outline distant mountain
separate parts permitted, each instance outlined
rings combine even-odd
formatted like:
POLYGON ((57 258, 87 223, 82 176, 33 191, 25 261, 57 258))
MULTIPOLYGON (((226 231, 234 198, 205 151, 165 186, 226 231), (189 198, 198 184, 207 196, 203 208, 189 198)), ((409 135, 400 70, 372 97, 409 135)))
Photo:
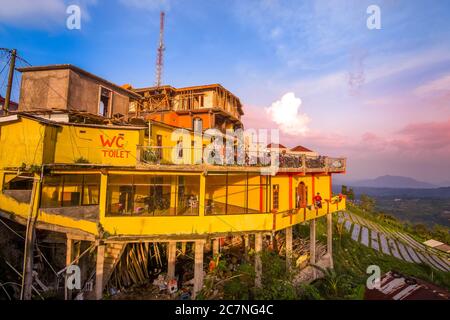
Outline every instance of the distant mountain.
MULTIPOLYGON (((381 197, 386 198, 418 198, 441 199, 450 199, 450 187, 432 188, 415 189, 413 188, 390 188, 368 187, 352 187, 354 191, 356 197, 359 198, 363 194, 373 197, 377 198, 381 197)), ((337 193, 341 192, 341 185, 337 184, 333 184, 333 192, 337 193)), ((348 186, 353 186, 350 184, 345 184, 348 186)))
POLYGON ((437 188, 438 186, 428 183, 420 181, 414 179, 409 177, 398 176, 384 175, 386 176, 381 176, 374 179, 361 180, 350 184, 351 186, 358 187, 384 188, 409 189, 407 188, 416 189, 420 189, 437 188))
POLYGON ((439 183, 439 186, 444 187, 450 187, 450 180, 446 181, 443 181, 439 183))

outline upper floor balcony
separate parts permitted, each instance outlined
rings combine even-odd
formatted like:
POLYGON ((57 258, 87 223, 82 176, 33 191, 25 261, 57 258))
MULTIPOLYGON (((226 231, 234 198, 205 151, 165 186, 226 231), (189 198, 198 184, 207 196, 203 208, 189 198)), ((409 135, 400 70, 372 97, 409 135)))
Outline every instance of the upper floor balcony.
POLYGON ((217 149, 195 148, 196 147, 184 148, 179 146, 169 147, 147 146, 137 146, 136 158, 138 167, 150 168, 157 167, 163 168, 167 167, 179 170, 191 170, 195 168, 202 169, 212 169, 220 171, 260 171, 264 169, 276 168, 277 172, 312 172, 343 173, 346 169, 346 158, 338 158, 323 156, 311 156, 303 154, 275 151, 268 149, 257 151, 242 150, 241 152, 235 151, 228 154, 222 148, 217 149))

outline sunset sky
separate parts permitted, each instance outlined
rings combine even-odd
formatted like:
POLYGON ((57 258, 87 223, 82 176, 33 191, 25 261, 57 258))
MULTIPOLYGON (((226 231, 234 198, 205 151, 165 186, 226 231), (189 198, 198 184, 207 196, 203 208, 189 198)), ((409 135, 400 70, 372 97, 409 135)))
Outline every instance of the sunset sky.
MULTIPOLYGON (((213 83, 220 83, 241 98, 244 107, 246 128, 279 128, 282 133, 282 143, 289 146, 300 144, 331 156, 346 156, 348 160, 348 179, 372 178, 383 174, 402 175, 433 183, 450 183, 450 1, 374 0, 281 1, 273 0, 250 1, 214 0, 205 1, 175 0, 87 0, 83 1, 45 0, 0 0, 0 47, 17 48, 20 55, 34 65, 71 63, 118 84, 130 83, 135 87, 154 85, 160 9, 166 10, 166 50, 163 82, 177 87, 213 83), (66 7, 71 4, 80 4, 82 17, 80 30, 67 30, 66 25, 66 7), (377 4, 381 10, 381 30, 369 30, 366 25, 368 5, 377 4)), ((5 62, 0 60, 0 71, 5 62)), ((4 85, 0 92, 4 96, 4 85)))

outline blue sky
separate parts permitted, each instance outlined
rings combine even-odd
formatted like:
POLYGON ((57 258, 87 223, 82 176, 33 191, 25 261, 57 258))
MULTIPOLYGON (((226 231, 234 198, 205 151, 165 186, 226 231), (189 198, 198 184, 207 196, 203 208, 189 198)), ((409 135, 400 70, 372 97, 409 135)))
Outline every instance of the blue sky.
MULTIPOLYGON (((71 63, 119 84, 129 83, 136 87, 152 85, 154 81, 160 10, 166 10, 166 50, 163 82, 175 86, 185 86, 210 83, 221 83, 241 98, 247 115, 243 118, 248 127, 279 127, 287 145, 301 144, 327 154, 348 156, 350 166, 348 177, 354 179, 390 174, 406 175, 432 182, 450 181, 450 161, 441 161, 450 158, 450 105, 450 1, 372 0, 287 1, 179 0, 88 0, 82 1, 48 0, 0 0, 0 47, 18 48, 20 55, 34 65, 71 63), (297 114, 276 121, 268 110, 289 91, 302 100, 292 106, 297 114), (65 25, 68 15, 64 12, 69 4, 80 4, 82 17, 81 30, 68 30, 65 25), (368 30, 366 8, 372 4, 379 5, 381 12, 381 30, 368 30), (293 126, 298 126, 299 130, 287 130, 293 126)), ((276 111, 286 115, 282 102, 276 111)))

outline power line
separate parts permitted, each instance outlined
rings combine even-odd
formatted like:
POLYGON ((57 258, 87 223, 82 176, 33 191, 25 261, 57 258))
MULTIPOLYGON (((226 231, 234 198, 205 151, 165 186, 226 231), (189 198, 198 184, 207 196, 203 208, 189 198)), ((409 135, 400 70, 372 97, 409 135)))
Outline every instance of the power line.
POLYGON ((9 61, 7 61, 0 72, 0 76, 6 68, 7 65, 9 65, 11 58, 10 54, 8 60, 9 61))

